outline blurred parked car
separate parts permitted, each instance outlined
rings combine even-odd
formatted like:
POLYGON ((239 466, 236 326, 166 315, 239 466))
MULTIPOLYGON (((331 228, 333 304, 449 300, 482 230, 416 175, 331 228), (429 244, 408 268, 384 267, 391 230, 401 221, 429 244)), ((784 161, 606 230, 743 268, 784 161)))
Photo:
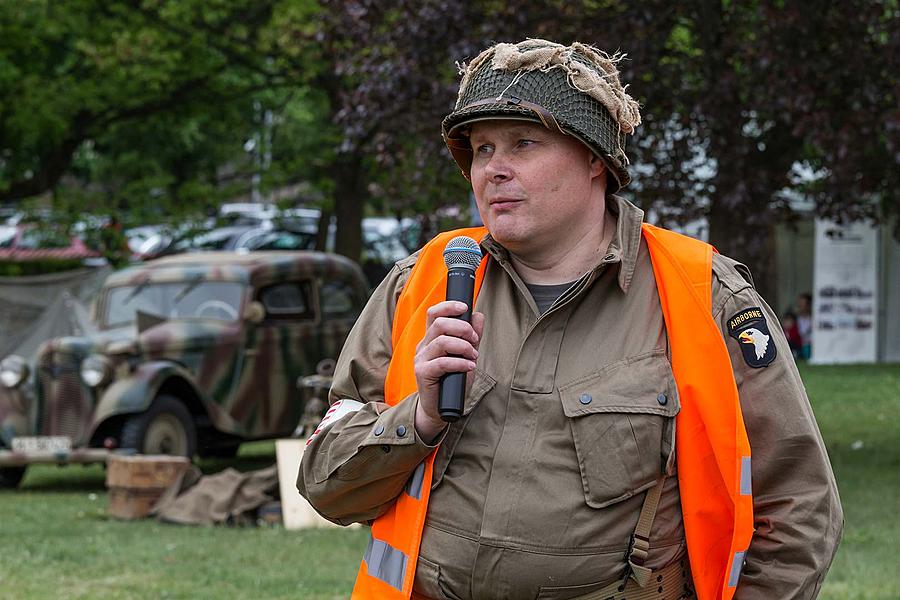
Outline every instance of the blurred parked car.
POLYGON ((368 289, 358 265, 340 256, 314 252, 258 252, 243 254, 218 252, 176 255, 117 272, 108 277, 95 309, 98 332, 92 336, 55 338, 41 345, 34 364, 19 356, 8 356, 0 365, 0 488, 17 486, 28 464, 101 462, 112 450, 123 449, 140 453, 193 456, 195 452, 233 454, 241 442, 290 435, 302 417, 305 402, 294 387, 297 379, 319 372, 321 364, 335 360, 366 299, 368 289))
POLYGON ((312 250, 315 246, 315 234, 299 232, 285 231, 265 231, 252 235, 247 236, 241 241, 247 250, 312 250))
POLYGON ((230 224, 235 225, 256 225, 265 220, 272 220, 278 213, 277 205, 270 203, 238 202, 229 202, 221 205, 219 209, 219 216, 230 224))
POLYGON ((362 261, 362 268, 370 285, 375 288, 387 274, 396 262, 410 255, 417 249, 420 225, 415 219, 406 218, 399 220, 395 218, 383 217, 370 217, 362 219, 363 252, 362 261))
POLYGON ((187 240, 210 231, 214 226, 214 220, 207 218, 202 219, 189 219, 175 225, 147 225, 129 228, 124 231, 125 236, 134 261, 144 261, 162 257, 176 252, 175 243, 185 244, 187 240))
POLYGON ((257 250, 305 250, 312 249, 315 244, 315 235, 310 233, 298 233, 274 230, 264 227, 231 226, 219 228, 176 242, 172 247, 172 252, 189 252, 223 250, 246 252, 257 250))
POLYGON ((172 234, 165 228, 161 226, 151 225, 129 228, 124 232, 133 260, 148 260, 162 256, 166 250, 170 247, 173 241, 172 234))
POLYGON ((186 237, 174 243, 170 253, 224 250, 235 250, 240 239, 245 234, 258 228, 250 226, 230 226, 212 229, 208 231, 199 233, 191 237, 186 237))
POLYGON ((418 248, 420 224, 414 219, 408 218, 399 219, 387 217, 367 217, 362 220, 362 226, 365 257, 391 266, 397 261, 407 257, 418 248))
MULTIPOLYGON (((194 225, 191 236, 184 232, 176 235, 156 227, 139 227, 126 231, 134 259, 145 259, 185 252, 228 250, 243 252, 258 250, 314 250, 321 211, 313 208, 293 208, 280 210, 272 203, 228 203, 221 205, 218 219, 229 224, 215 229, 208 222, 205 229, 194 225)), ((414 218, 367 217, 362 219, 362 254, 360 261, 369 284, 374 287, 381 281, 396 261, 406 257, 418 248, 422 224, 414 218)), ((335 249, 336 225, 332 216, 325 239, 325 250, 332 253, 335 249)))
POLYGON ((268 203, 225 203, 220 207, 219 214, 220 219, 232 226, 254 226, 262 228, 279 229, 294 232, 301 232, 315 234, 321 217, 321 210, 314 208, 291 208, 279 210, 276 205, 268 203))
POLYGON ((67 234, 62 228, 32 224, 21 224, 13 226, 0 226, 0 260, 24 261, 46 259, 94 259, 102 256, 99 251, 88 248, 79 237, 67 234))

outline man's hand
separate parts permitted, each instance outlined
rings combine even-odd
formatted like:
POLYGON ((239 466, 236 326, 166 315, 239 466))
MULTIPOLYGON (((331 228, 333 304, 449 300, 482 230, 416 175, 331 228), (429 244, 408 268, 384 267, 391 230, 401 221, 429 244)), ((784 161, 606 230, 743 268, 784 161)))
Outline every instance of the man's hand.
POLYGON ((471 324, 455 318, 464 313, 468 307, 463 303, 456 301, 444 301, 433 306, 427 310, 425 335, 417 347, 414 363, 414 370, 418 388, 419 400, 415 416, 415 426, 419 437, 429 443, 442 431, 446 424, 440 417, 438 410, 439 380, 444 374, 455 372, 468 372, 467 387, 471 384, 471 372, 475 369, 479 344, 484 324, 484 313, 473 312, 471 324))

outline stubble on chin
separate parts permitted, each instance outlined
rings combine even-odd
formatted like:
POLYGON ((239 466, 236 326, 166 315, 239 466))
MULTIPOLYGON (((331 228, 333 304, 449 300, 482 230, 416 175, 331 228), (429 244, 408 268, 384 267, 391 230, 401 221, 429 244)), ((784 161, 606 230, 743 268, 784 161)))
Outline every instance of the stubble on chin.
POLYGON ((525 227, 520 224, 510 223, 504 223, 502 218, 488 225, 488 229, 493 239, 509 251, 514 252, 521 247, 524 242, 526 242, 529 236, 525 227))

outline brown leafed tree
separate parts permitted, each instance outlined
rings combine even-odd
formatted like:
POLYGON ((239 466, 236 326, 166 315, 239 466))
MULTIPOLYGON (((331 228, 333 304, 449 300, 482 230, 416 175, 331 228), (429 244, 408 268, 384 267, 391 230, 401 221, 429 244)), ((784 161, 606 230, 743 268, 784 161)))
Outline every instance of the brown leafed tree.
POLYGON ((789 191, 804 192, 815 200, 818 213, 838 218, 876 218, 899 212, 897 196, 893 192, 898 174, 898 24, 896 3, 756 1, 744 3, 696 0, 689 2, 545 2, 513 7, 504 3, 427 0, 423 2, 394 2, 388 10, 382 2, 328 2, 342 55, 337 63, 344 87, 337 94, 336 120, 343 128, 346 146, 364 154, 374 167, 366 176, 389 194, 398 213, 421 204, 433 208, 443 202, 461 202, 464 191, 439 137, 439 119, 453 107, 455 83, 453 60, 470 58, 490 43, 538 36, 565 42, 579 39, 606 49, 628 52, 622 76, 643 106, 644 123, 630 145, 636 184, 625 193, 665 221, 686 222, 701 216, 709 219, 711 241, 723 252, 750 264, 763 291, 769 293, 772 279, 772 224, 790 214, 789 191))

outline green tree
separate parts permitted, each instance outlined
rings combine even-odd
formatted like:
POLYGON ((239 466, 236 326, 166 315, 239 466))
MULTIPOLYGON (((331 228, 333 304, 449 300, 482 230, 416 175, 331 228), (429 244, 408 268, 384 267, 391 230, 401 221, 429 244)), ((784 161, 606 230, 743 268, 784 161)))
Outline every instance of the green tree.
MULTIPOLYGON (((246 190, 250 173, 260 169, 258 156, 243 151, 244 143, 265 127, 274 128, 307 111, 318 110, 304 95, 309 66, 296 58, 303 54, 291 46, 308 42, 291 35, 292 19, 313 6, 312 2, 160 0, 133 2, 25 0, 0 6, 0 200, 16 201, 53 190, 59 202, 88 208, 167 213, 196 209, 246 190), (263 114, 275 115, 264 125, 263 114)), ((289 150, 281 140, 278 154, 290 160, 317 130, 289 150)), ((281 185, 286 169, 276 168, 263 185, 281 185)))
POLYGON ((52 191, 58 203, 75 208, 118 209, 148 219, 157 214, 207 206, 248 191, 252 175, 261 173, 260 190, 312 189, 324 208, 338 216, 337 250, 355 258, 361 254, 360 220, 369 206, 398 215, 436 213, 441 206, 467 204, 467 190, 439 136, 439 119, 453 108, 457 80, 454 60, 469 59, 490 43, 540 36, 565 42, 577 40, 628 53, 623 76, 643 106, 644 122, 629 145, 636 182, 626 193, 664 219, 684 221, 700 216, 710 219, 710 238, 722 251, 750 264, 764 290, 771 278, 771 224, 791 213, 785 191, 801 191, 814 198, 818 213, 837 218, 883 218, 899 212, 900 119, 897 78, 900 44, 897 2, 764 0, 738 3, 727 0, 624 3, 611 0, 547 1, 514 6, 490 0, 397 0, 144 0, 140 2, 22 0, 0 5, 0 201, 14 201, 52 191), (257 142, 253 153, 243 151, 250 139, 257 142), (798 177, 797 168, 816 177, 798 177))

